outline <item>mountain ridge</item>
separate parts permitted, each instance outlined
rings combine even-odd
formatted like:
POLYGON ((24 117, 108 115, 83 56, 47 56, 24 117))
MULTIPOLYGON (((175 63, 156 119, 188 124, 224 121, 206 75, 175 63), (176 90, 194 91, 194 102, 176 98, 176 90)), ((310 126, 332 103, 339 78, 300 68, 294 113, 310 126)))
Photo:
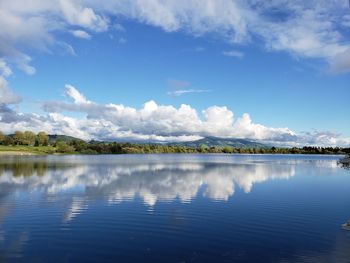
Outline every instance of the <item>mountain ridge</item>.
MULTIPOLYGON (((117 138, 113 140, 108 140, 108 142, 126 143, 145 144, 153 144, 172 145, 183 146, 195 148, 202 147, 221 147, 228 146, 238 148, 267 148, 271 146, 252 140, 245 139, 239 138, 223 138, 211 136, 208 136, 201 139, 197 140, 181 142, 156 142, 133 140, 124 140, 126 139, 121 140, 117 138)), ((65 135, 49 134, 49 142, 62 141, 69 142, 75 140, 83 140, 72 136, 65 135)))

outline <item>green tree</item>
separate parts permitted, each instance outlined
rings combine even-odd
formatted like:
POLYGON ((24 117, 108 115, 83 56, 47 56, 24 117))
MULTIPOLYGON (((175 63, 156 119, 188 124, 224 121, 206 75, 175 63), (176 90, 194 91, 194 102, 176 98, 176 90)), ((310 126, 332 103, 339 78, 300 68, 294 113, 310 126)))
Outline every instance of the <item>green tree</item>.
POLYGON ((23 142, 22 144, 26 145, 31 146, 35 144, 36 136, 33 132, 29 131, 25 131, 24 133, 24 137, 23 142))
POLYGON ((20 131, 15 131, 15 133, 13 137, 13 140, 14 144, 18 145, 22 145, 24 141, 24 133, 20 131))
POLYGON ((48 135, 44 132, 39 132, 36 137, 37 143, 40 146, 47 146, 49 141, 49 139, 48 135))
POLYGON ((5 139, 6 137, 3 132, 0 131, 0 144, 4 144, 5 139))
POLYGON ((62 153, 67 153, 74 152, 75 150, 75 148, 62 141, 58 141, 56 144, 56 148, 57 152, 62 153))
POLYGON ((14 141, 12 137, 10 136, 5 136, 5 138, 3 144, 3 145, 7 146, 15 144, 14 143, 14 141))
POLYGON ((223 153, 232 153, 233 151, 232 147, 231 147, 227 145, 225 145, 222 150, 223 153))

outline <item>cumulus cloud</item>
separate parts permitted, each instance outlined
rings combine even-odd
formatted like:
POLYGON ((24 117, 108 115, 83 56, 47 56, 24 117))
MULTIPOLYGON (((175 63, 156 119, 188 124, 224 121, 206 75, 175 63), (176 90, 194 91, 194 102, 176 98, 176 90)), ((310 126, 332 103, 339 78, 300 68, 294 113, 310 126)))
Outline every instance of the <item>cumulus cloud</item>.
MULTIPOLYGON (((268 127, 261 124, 254 123, 248 113, 236 118, 233 112, 225 106, 212 106, 200 112, 188 105, 184 104, 177 108, 170 105, 159 105, 154 101, 147 101, 140 109, 112 103, 106 104, 99 104, 89 100, 71 85, 66 85, 65 95, 68 99, 59 101, 49 101, 42 104, 42 108, 47 114, 43 115, 19 113, 4 103, 0 108, 0 122, 2 131, 9 133, 18 130, 31 130, 38 131, 43 130, 50 133, 66 134, 88 140, 92 139, 105 140, 129 140, 160 142, 173 142, 197 140, 206 136, 212 136, 224 138, 243 138, 281 145, 341 145, 350 145, 350 140, 341 138, 339 134, 324 132, 318 132, 298 134, 288 128, 278 128, 268 127), (67 116, 66 112, 79 113, 84 117, 75 117, 67 116)), ((15 102, 9 99, 5 103, 11 103, 15 102)))

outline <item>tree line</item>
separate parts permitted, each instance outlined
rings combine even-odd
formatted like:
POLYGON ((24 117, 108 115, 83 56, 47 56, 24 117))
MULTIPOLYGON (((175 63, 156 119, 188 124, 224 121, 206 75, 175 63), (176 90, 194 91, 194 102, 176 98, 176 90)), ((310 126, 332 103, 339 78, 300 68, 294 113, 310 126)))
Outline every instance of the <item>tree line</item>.
POLYGON ((289 148, 285 147, 271 147, 249 148, 241 148, 229 146, 211 146, 201 145, 198 147, 191 147, 179 145, 163 144, 153 144, 110 142, 106 142, 92 141, 88 142, 78 139, 74 139, 69 141, 55 140, 50 143, 49 136, 44 132, 40 132, 36 134, 30 131, 17 131, 11 135, 5 135, 0 131, 0 145, 17 146, 15 145, 30 146, 51 146, 52 148, 49 153, 70 153, 93 154, 116 154, 151 153, 219 153, 234 154, 238 153, 243 154, 350 154, 350 148, 332 147, 318 147, 314 146, 296 147, 289 148))
POLYGON ((48 146, 49 142, 49 136, 44 132, 40 132, 36 134, 31 131, 16 131, 14 134, 10 135, 6 135, 2 132, 0 130, 0 145, 13 146, 17 145, 30 146, 48 146))
POLYGON ((73 141, 69 143, 77 152, 88 154, 119 154, 142 153, 215 153, 238 154, 350 154, 350 148, 330 147, 308 147, 296 148, 298 147, 288 148, 267 147, 261 148, 238 148, 230 146, 217 146, 209 147, 202 145, 199 147, 190 147, 178 145, 156 144, 140 144, 128 143, 106 142, 92 142, 88 143, 81 141, 73 141))

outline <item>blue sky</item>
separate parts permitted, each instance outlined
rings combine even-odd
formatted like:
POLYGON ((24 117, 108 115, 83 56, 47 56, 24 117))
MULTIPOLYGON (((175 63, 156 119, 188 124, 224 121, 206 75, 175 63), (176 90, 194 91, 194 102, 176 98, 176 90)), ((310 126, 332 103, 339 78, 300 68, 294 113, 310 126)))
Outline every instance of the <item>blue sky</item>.
POLYGON ((132 1, 122 1, 111 6, 99 6, 92 1, 62 1, 46 5, 36 1, 26 7, 15 2, 1 3, 0 10, 9 19, 0 21, 8 30, 0 36, 0 70, 3 82, 1 91, 3 109, 0 122, 3 130, 8 133, 18 129, 46 130, 51 133, 71 133, 87 139, 102 139, 189 140, 205 136, 236 137, 267 141, 288 145, 314 144, 325 145, 348 145, 350 136, 349 108, 350 90, 350 8, 346 5, 348 1, 318 2, 318 8, 312 8, 301 1, 286 5, 284 1, 271 1, 270 5, 260 1, 249 1, 248 5, 240 1, 228 1, 232 4, 225 7, 222 1, 206 1, 206 9, 202 10, 198 1, 179 2, 169 1, 141 1, 137 4, 132 1), (152 100, 155 105, 146 115, 144 103, 152 100), (41 15, 44 11, 55 14, 54 21, 41 15), (110 108, 110 103, 123 106, 129 110, 110 108), (190 109, 179 112, 182 104, 188 105, 190 109), (232 9, 221 14, 222 8, 232 9), (77 96, 84 96, 84 100, 77 100, 77 96))

